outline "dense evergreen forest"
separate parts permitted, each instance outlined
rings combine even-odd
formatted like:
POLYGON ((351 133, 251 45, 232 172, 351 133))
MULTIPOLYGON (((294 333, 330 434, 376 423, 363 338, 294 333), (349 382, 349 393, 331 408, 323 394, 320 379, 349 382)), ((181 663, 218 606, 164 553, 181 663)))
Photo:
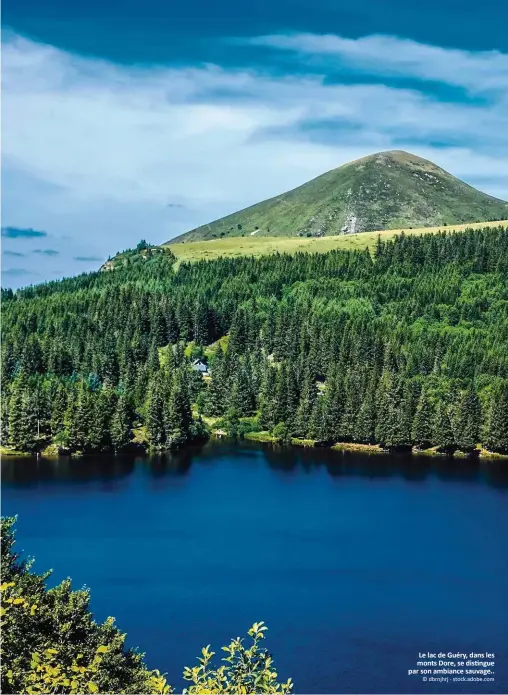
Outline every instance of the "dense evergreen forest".
POLYGON ((384 243, 379 240, 373 257, 368 251, 332 251, 327 253, 228 258, 178 265, 172 253, 127 253, 123 267, 26 288, 17 292, 3 290, 2 399, 2 441, 21 451, 41 450, 50 443, 69 450, 83 452, 130 446, 133 439, 159 450, 205 436, 207 417, 221 417, 224 427, 235 434, 249 428, 270 431, 282 442, 296 437, 328 442, 378 443, 389 448, 411 446, 470 452, 480 443, 490 451, 508 453, 508 229, 500 228, 400 237, 384 243), (210 373, 204 377, 191 366, 197 356, 209 365, 210 373))

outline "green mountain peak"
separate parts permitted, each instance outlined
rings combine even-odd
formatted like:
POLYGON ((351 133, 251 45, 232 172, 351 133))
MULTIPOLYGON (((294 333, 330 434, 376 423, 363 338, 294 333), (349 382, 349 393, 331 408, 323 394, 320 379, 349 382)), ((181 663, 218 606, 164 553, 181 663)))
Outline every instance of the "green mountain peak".
POLYGON ((340 166, 292 190, 197 228, 168 242, 194 241, 234 236, 325 236, 377 230, 448 225, 470 222, 504 219, 508 218, 508 203, 483 193, 457 178, 432 162, 414 154, 399 150, 392 150, 373 154, 340 166))

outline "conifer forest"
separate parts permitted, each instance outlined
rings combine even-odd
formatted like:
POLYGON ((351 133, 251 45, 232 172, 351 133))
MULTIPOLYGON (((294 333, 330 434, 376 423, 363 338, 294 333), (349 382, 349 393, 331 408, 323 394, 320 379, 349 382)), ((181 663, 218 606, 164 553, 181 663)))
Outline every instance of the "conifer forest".
POLYGON ((350 250, 219 259, 178 264, 168 247, 161 253, 127 252, 123 266, 17 290, 3 290, 2 390, 2 441, 18 451, 37 452, 51 446, 71 452, 119 451, 137 445, 160 451, 207 437, 213 420, 235 437, 250 430, 267 432, 282 443, 297 438, 328 444, 343 442, 378 444, 387 449, 436 447, 440 452, 472 452, 480 445, 491 452, 508 453, 508 228, 500 227, 461 232, 398 237, 386 242, 378 241, 375 252, 350 250))

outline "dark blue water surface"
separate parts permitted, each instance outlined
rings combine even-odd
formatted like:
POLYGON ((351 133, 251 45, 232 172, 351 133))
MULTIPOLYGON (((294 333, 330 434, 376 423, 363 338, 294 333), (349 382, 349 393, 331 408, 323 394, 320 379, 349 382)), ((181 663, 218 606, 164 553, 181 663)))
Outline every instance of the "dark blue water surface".
POLYGON ((508 465, 402 457, 372 457, 321 450, 276 449, 245 443, 210 442, 201 448, 162 458, 107 458, 72 461, 3 460, 2 467, 2 514, 18 514, 18 546, 36 558, 36 569, 54 568, 54 582, 71 575, 76 588, 87 585, 92 591, 92 607, 99 620, 113 614, 131 644, 146 652, 149 665, 168 672, 170 682, 181 688, 182 666, 193 664, 201 647, 210 642, 215 649, 246 630, 255 621, 264 620, 269 627, 267 646, 273 651, 281 678, 292 677, 298 693, 359 693, 508 692, 508 465), (421 652, 496 652, 496 683, 426 683, 407 675, 421 652))

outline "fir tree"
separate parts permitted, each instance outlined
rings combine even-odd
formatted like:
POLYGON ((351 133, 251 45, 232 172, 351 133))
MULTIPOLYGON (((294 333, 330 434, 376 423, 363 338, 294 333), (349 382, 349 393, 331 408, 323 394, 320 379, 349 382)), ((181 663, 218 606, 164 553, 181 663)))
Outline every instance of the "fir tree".
POLYGON ((220 344, 219 345, 213 359, 211 373, 211 382, 209 388, 209 396, 208 400, 209 414, 215 416, 223 415, 225 411, 228 400, 229 391, 228 391, 227 368, 225 359, 225 355, 220 344))
POLYGON ((455 447, 455 439, 452 426, 448 408, 446 404, 443 400, 438 400, 433 422, 431 442, 444 452, 451 452, 455 447))
POLYGON ((9 406, 9 440, 12 447, 22 451, 33 452, 39 447, 40 423, 38 416, 38 406, 34 395, 29 387, 28 382, 22 373, 21 375, 13 384, 9 406))
POLYGON ((269 364, 268 364, 263 377, 260 396, 260 420, 262 427, 268 430, 272 430, 274 426, 278 424, 276 421, 276 403, 275 399, 276 377, 276 369, 269 364))
POLYGON ((69 398, 65 419, 65 423, 68 434, 68 444, 71 449, 75 451, 87 451, 91 448, 90 441, 95 439, 96 426, 95 419, 93 396, 85 382, 79 382, 73 398, 69 398))
POLYGON ((378 423, 376 429, 376 436, 379 442, 390 448, 397 448, 411 444, 410 432, 411 414, 409 404, 409 395, 405 389, 403 379, 400 374, 385 373, 381 380, 380 389, 377 396, 378 404, 378 423))
POLYGON ((26 382, 23 373, 12 382, 8 413, 8 421, 9 427, 8 436, 10 445, 15 448, 19 448, 25 437, 24 428, 24 392, 26 388, 26 382))
POLYGON ((412 426, 412 440, 419 448, 424 449, 429 447, 433 438, 433 407, 427 389, 424 387, 421 392, 412 426))
POLYGON ((481 419, 481 410, 479 401, 475 392, 470 387, 462 395, 458 404, 454 419, 454 432, 457 446, 464 451, 470 451, 475 448, 479 438, 480 425, 481 419))
POLYGON ((308 368, 304 382, 300 401, 295 419, 295 428, 297 436, 305 438, 308 434, 310 429, 310 421, 317 398, 317 391, 314 376, 311 370, 308 368))
POLYGON ((150 383, 147 403, 146 408, 146 428, 148 441, 151 447, 156 448, 160 448, 164 446, 166 442, 165 409, 164 400, 164 393, 162 377, 162 373, 158 372, 153 377, 150 383))
POLYGON ((132 423, 130 415, 130 410, 125 396, 123 394, 118 397, 111 423, 111 439, 113 447, 118 451, 124 448, 130 443, 132 434, 132 423))
POLYGON ((65 426, 65 416, 67 408, 67 404, 68 392, 63 383, 59 382, 56 387, 52 400, 51 409, 51 415, 50 428, 53 439, 57 438, 63 433, 65 426))
POLYGON ((361 405, 362 392, 360 376, 357 368, 351 367, 348 371, 345 380, 345 391, 344 406, 342 414, 340 432, 342 438, 347 441, 353 440, 355 435, 355 429, 356 421, 361 405))
POLYGON ((311 438, 322 442, 328 440, 328 434, 326 424, 326 419, 325 402, 323 396, 319 396, 315 401, 309 424, 309 434, 311 438))
POLYGON ((508 382, 504 380, 498 388, 494 390, 488 407, 488 412, 486 428, 485 445, 488 450, 501 453, 508 453, 508 382))
POLYGON ((371 444, 375 442, 376 410, 375 394, 376 390, 376 379, 374 374, 370 381, 358 413, 355 425, 353 437, 355 441, 367 444, 371 444))
POLYGON ((239 369, 234 380, 229 401, 229 407, 234 409, 240 417, 251 415, 255 407, 255 401, 251 386, 250 380, 244 365, 242 365, 239 369))
POLYGON ((180 368, 175 372, 170 386, 168 399, 164 409, 164 423, 167 441, 170 447, 179 444, 187 437, 192 420, 192 414, 185 371, 185 368, 180 368))
POLYGON ((341 382, 337 365, 333 364, 328 372, 325 384, 325 393, 324 397, 325 401, 326 431, 326 439, 339 441, 341 434, 341 424, 343 412, 343 396, 341 386, 341 382))

